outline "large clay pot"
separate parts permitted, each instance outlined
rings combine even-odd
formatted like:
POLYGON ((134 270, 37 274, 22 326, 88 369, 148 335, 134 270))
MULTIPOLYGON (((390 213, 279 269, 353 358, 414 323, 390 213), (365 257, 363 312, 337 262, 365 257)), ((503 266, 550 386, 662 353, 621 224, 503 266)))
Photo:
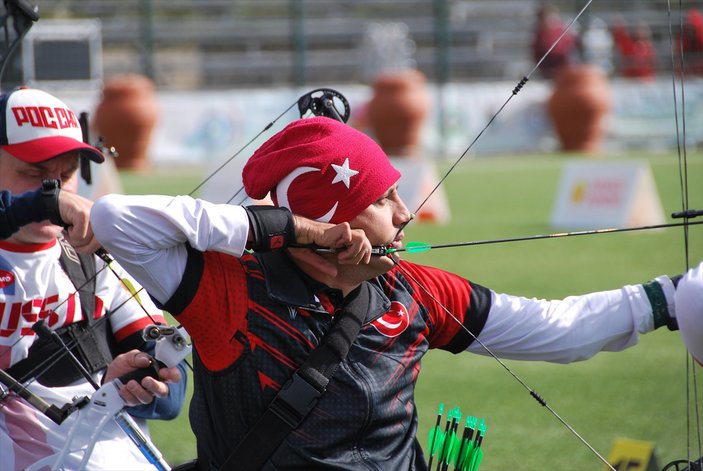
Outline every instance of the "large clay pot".
POLYGON ((565 67, 554 76, 553 87, 553 92, 548 101, 548 109, 556 132, 560 140, 562 150, 594 153, 600 150, 605 131, 604 126, 606 118, 611 109, 612 101, 607 77, 600 67, 588 64, 565 67))
POLYGON ((153 129, 158 119, 158 108, 154 92, 154 84, 149 78, 136 74, 127 74, 114 77, 106 82, 103 88, 102 99, 96 109, 92 125, 97 136, 103 138, 103 143, 107 148, 114 147, 118 155, 115 159, 115 163, 118 169, 145 170, 149 168, 148 149, 153 129))
POLYGON ((367 106, 366 117, 369 125, 378 143, 389 156, 410 156, 416 152, 420 139, 421 130, 428 113, 430 105, 429 93, 426 87, 426 77, 420 71, 412 69, 398 71, 386 72, 379 75, 372 84, 373 95, 367 106))

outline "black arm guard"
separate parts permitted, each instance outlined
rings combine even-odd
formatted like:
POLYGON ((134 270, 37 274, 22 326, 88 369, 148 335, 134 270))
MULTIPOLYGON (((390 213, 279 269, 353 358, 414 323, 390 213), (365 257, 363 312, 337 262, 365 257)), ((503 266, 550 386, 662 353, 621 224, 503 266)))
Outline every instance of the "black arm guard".
POLYGON ((27 192, 14 196, 8 191, 0 191, 0 239, 5 239, 10 237, 22 227, 28 224, 48 220, 55 224, 66 227, 65 223, 60 219, 58 196, 60 189, 60 183, 56 180, 45 180, 41 189, 27 192))
MULTIPOLYGON (((667 305, 666 297, 660 284, 655 280, 642 285, 652 307, 653 312, 654 326, 656 329, 665 325, 669 330, 674 331, 679 329, 676 319, 670 315, 667 305)), ((670 277, 675 286, 676 286, 680 277, 670 277)))
POLYGON ((284 248, 295 242, 295 234, 293 217, 291 212, 287 208, 283 208, 271 206, 256 205, 245 207, 254 239, 253 243, 250 248, 256 251, 269 251, 284 248))

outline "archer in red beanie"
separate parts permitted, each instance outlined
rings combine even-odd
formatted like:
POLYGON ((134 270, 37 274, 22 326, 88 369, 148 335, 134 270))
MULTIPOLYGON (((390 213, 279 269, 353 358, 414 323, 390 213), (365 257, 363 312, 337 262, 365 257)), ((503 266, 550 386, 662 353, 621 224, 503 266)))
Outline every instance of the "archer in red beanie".
POLYGON ((98 200, 90 217, 97 237, 114 258, 132 270, 149 293, 189 331, 195 349, 193 375, 195 384, 189 421, 197 439, 198 469, 355 469, 428 470, 417 433, 419 420, 413 395, 422 357, 431 349, 485 354, 491 348, 506 358, 566 363, 586 359, 602 350, 621 350, 635 343, 639 334, 673 323, 675 285, 665 275, 649 283, 551 301, 499 293, 449 271, 375 253, 371 246, 402 247, 403 229, 412 217, 397 191, 398 173, 375 143, 354 129, 326 118, 308 118, 293 123, 261 145, 244 169, 243 182, 250 197, 262 198, 270 191, 277 206, 216 204, 186 196, 110 195, 98 200))
POLYGON ((326 117, 315 117, 295 121, 264 143, 253 155, 243 169, 243 181, 246 192, 251 198, 262 199, 270 192, 275 205, 288 208, 295 214, 323 222, 337 223, 349 221, 359 214, 398 181, 400 174, 391 164, 384 152, 370 137, 343 123, 326 117))

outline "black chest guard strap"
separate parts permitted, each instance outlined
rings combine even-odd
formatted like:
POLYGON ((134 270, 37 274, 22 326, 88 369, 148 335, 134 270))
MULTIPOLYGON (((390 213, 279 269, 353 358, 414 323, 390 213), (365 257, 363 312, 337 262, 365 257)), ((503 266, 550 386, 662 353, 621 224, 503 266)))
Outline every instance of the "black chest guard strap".
POLYGON ((341 312, 335 314, 336 322, 324 338, 321 344, 316 348, 282 388, 258 421, 236 447, 222 467, 220 471, 240 470, 244 471, 260 469, 290 433, 299 426, 324 393, 330 380, 340 364, 346 357, 353 342, 358 335, 369 308, 371 286, 364 282, 358 289, 348 295, 341 312))
MULTIPOLYGON (((94 315, 95 305, 96 268, 94 254, 79 254, 64 239, 58 239, 62 249, 60 260, 62 267, 71 280, 79 295, 84 320, 58 329, 56 332, 88 371, 93 373, 107 366, 112 359, 116 350, 115 342, 110 330, 109 323, 105 318, 96 320, 94 315)), ((78 370, 57 344, 49 339, 37 339, 31 346, 27 357, 7 370, 9 374, 21 381, 25 381, 31 376, 35 376, 37 381, 48 387, 58 387, 68 385, 82 377, 78 370)))

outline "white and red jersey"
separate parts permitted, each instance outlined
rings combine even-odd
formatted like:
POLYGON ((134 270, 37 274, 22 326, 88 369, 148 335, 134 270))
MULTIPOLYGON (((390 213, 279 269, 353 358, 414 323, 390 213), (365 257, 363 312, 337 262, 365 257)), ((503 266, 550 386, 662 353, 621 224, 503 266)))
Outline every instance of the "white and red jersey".
MULTIPOLYGON (((83 319, 80 298, 72 282, 59 263, 61 248, 57 241, 41 245, 18 245, 0 241, 0 368, 5 369, 27 357, 31 345, 37 338, 31 325, 44 318, 48 326, 55 330, 83 319)), ((43 457, 52 455, 61 449, 77 418, 75 412, 59 426, 12 392, 0 402, 0 469, 25 469, 43 457)), ((143 291, 137 299, 117 277, 128 279, 136 289, 141 288, 114 262, 109 267, 96 256, 95 320, 109 314, 109 327, 118 343, 130 336, 140 333, 144 327, 155 322, 164 323, 163 315, 143 291)), ((92 454, 89 469, 153 469, 126 435, 111 421, 104 431, 92 454)), ((48 388, 30 379, 26 386, 49 403, 60 407, 73 401, 75 396, 91 396, 95 389, 86 381, 82 379, 68 386, 48 388)), ((82 458, 82 453, 73 453, 64 462, 65 469, 75 469, 82 458)), ((98 371, 94 379, 99 383, 104 371, 98 371)), ((85 445, 76 443, 77 447, 85 445)))

